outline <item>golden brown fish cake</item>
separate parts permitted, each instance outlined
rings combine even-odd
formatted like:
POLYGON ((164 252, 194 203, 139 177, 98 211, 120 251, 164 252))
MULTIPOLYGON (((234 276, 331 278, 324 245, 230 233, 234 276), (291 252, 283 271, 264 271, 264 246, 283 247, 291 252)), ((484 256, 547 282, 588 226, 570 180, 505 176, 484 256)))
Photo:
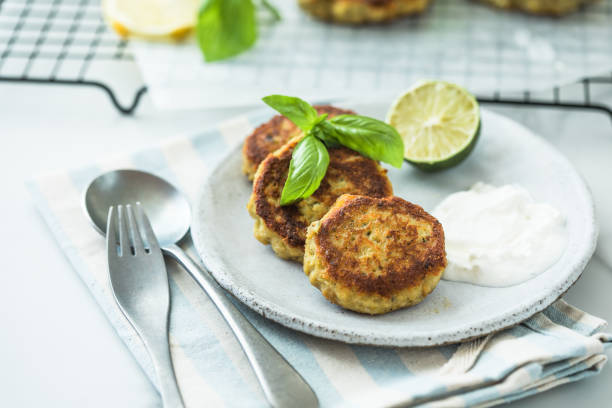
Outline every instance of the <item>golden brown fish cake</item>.
POLYGON ((308 13, 320 19, 337 23, 354 24, 378 23, 389 21, 399 17, 420 13, 426 9, 431 0, 299 0, 299 5, 308 13))
POLYGON ((544 15, 561 16, 571 13, 577 10, 581 7, 588 4, 593 3, 599 0, 479 0, 499 8, 520 10, 521 11, 532 14, 544 15))
POLYGON ((304 261, 304 270, 313 286, 317 287, 328 300, 347 309, 368 314, 380 314, 419 303, 436 287, 447 264, 445 252, 443 225, 419 206, 397 197, 377 198, 353 195, 342 195, 322 219, 311 224, 308 228, 304 261))
MULTIPOLYGON (((268 155, 281 147, 290 140, 299 135, 301 131, 288 119, 281 115, 276 115, 272 119, 256 128, 246 139, 242 149, 243 157, 243 170, 249 180, 253 180, 256 171, 258 166, 268 155)), ((332 117, 344 114, 354 114, 353 111, 338 108, 328 105, 314 106, 319 114, 328 113, 328 117, 332 117)))
POLYGON ((247 207, 251 216, 255 219, 254 234, 259 241, 265 244, 270 244, 275 253, 282 258, 302 262, 307 228, 312 222, 322 218, 340 195, 348 193, 377 197, 384 197, 392 194, 392 187, 385 170, 377 162, 344 147, 328 148, 330 161, 327 172, 320 185, 313 195, 294 204, 286 206, 279 205, 282 190, 287 177, 292 152, 299 139, 295 139, 267 157, 258 167, 253 186, 253 192, 247 207))

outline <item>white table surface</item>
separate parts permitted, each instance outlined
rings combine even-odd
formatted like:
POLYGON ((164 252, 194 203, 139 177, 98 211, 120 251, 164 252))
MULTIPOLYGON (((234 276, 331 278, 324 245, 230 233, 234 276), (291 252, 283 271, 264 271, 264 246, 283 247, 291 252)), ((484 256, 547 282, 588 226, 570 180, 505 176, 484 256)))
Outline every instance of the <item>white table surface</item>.
MULTIPOLYGON (((138 148, 210 125, 245 110, 157 112, 146 98, 134 117, 121 116, 111 105, 106 95, 97 89, 0 83, 0 205, 0 407, 147 407, 160 405, 158 395, 59 249, 50 232, 31 202, 22 182, 36 174, 84 165, 109 154, 138 148)), ((585 177, 594 194, 601 233, 597 252, 581 279, 566 295, 568 301, 593 314, 612 321, 612 156, 612 127, 609 118, 598 114, 512 108, 495 108, 499 112, 505 114, 535 130, 565 153, 585 177)), ((578 406, 582 408, 610 406, 612 399, 612 366, 607 366, 601 375, 517 402, 514 406, 548 408, 578 406)), ((600 96, 612 103, 612 88, 603 89, 600 96)))

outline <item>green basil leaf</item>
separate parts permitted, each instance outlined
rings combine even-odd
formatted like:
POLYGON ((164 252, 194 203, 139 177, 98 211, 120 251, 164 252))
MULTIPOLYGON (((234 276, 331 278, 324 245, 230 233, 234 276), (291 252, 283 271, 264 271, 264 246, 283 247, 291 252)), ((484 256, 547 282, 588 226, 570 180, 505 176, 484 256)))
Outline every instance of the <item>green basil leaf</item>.
POLYGON ((315 121, 314 120, 313 127, 326 120, 329 114, 328 113, 324 113, 324 114, 319 115, 315 121))
POLYGON ((326 147, 321 141, 312 135, 308 135, 301 140, 294 148, 289 168, 288 176, 282 191, 280 205, 282 206, 291 204, 300 199, 305 198, 313 194, 319 187, 321 181, 325 175, 329 164, 329 155, 326 147))
POLYGON ((286 117, 302 130, 306 133, 311 130, 316 123, 319 117, 318 113, 312 106, 302 99, 295 97, 279 95, 270 95, 263 98, 262 99, 265 103, 286 117))
POLYGON ((365 156, 377 160, 385 162, 399 168, 403 164, 404 149, 404 145, 400 135, 393 127, 381 121, 368 117, 356 115, 340 115, 329 120, 328 123, 332 125, 333 131, 326 124, 322 128, 327 136, 336 140, 341 144, 360 153, 365 156))
POLYGON ((210 62, 232 57, 252 47, 257 38, 257 31, 255 7, 252 0, 205 0, 199 12, 196 29, 197 39, 206 61, 210 62))
POLYGON ((314 136, 323 141, 328 148, 332 148, 342 146, 338 140, 334 126, 328 121, 322 121, 315 126, 314 126, 311 132, 314 136))

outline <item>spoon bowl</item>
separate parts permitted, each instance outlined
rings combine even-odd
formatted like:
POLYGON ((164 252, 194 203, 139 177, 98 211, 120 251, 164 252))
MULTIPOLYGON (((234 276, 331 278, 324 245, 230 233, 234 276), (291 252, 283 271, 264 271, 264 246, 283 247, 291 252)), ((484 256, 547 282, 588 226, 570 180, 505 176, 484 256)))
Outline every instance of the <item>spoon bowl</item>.
POLYGON ((100 175, 91 182, 85 193, 84 203, 86 212, 94 226, 102 235, 106 234, 107 217, 109 207, 126 204, 135 204, 140 202, 151 222, 154 231, 161 246, 169 246, 181 240, 189 230, 191 219, 191 211, 189 203, 183 194, 171 184, 165 180, 152 174, 136 170, 115 170, 100 175))

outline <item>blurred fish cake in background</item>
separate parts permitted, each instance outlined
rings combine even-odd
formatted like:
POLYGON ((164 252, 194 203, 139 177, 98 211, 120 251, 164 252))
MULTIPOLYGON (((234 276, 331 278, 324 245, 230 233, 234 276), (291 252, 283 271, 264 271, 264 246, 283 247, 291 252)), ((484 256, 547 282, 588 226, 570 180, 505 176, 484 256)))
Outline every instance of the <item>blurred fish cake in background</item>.
POLYGON ((375 23, 389 21, 404 16, 417 14, 423 12, 427 7, 431 0, 298 0, 299 4, 305 11, 318 18, 339 23, 359 24, 368 23, 375 23))

